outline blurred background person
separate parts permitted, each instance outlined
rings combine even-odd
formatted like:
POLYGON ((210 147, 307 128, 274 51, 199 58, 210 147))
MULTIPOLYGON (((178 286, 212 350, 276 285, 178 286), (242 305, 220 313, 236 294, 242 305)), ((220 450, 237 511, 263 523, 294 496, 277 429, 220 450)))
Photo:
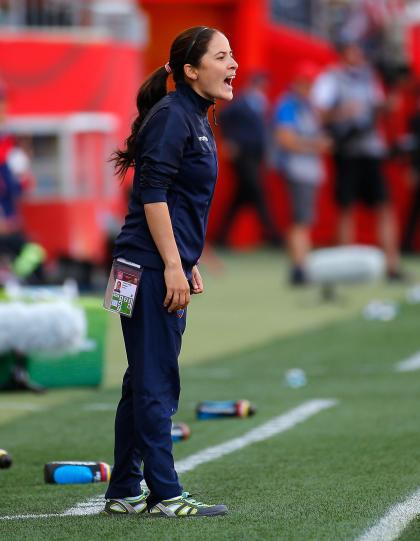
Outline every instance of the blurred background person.
POLYGON ((350 39, 342 37, 336 45, 341 59, 338 64, 320 75, 315 83, 312 97, 334 141, 335 177, 335 199, 339 208, 338 239, 341 244, 350 244, 354 238, 354 218, 353 213, 356 203, 361 202, 375 210, 377 218, 379 241, 384 251, 387 263, 387 275, 390 280, 401 279, 396 221, 387 186, 382 170, 383 162, 387 151, 385 141, 378 127, 378 117, 385 104, 385 97, 381 86, 360 45, 350 39))
POLYGON ((19 213, 19 202, 23 192, 23 186, 18 176, 11 166, 10 158, 16 147, 16 140, 5 128, 6 115, 7 111, 7 93, 5 85, 0 82, 0 234, 2 237, 11 235, 21 229, 21 221, 19 213))
POLYGON ((397 67, 406 61, 402 36, 404 21, 403 16, 406 2, 402 0, 352 0, 348 5, 345 16, 338 32, 347 39, 359 42, 363 48, 369 60, 381 73, 383 77, 388 78, 397 67))
POLYGON ((235 179, 235 191, 229 207, 223 216, 214 242, 221 246, 226 245, 231 226, 237 214, 243 206, 248 205, 254 207, 263 225, 265 240, 272 244, 279 244, 280 240, 274 224, 267 207, 262 183, 263 179, 262 164, 266 154, 267 142, 267 126, 268 100, 266 94, 268 80, 266 73, 254 73, 250 77, 239 97, 222 111, 219 118, 223 137, 223 150, 234 171, 235 179))
POLYGON ((325 175, 322 153, 328 150, 331 145, 331 141, 322 131, 321 123, 317 113, 310 102, 310 95, 313 82, 319 71, 315 63, 303 62, 296 69, 290 89, 281 97, 275 110, 273 122, 274 126, 275 168, 285 177, 290 199, 292 217, 287 237, 288 247, 292 265, 290 273, 290 283, 294 285, 301 285, 306 283, 304 267, 306 257, 311 247, 311 226, 315 219, 316 197, 318 187, 325 175))
POLYGON ((39 280, 42 274, 42 264, 45 254, 41 247, 29 242, 23 228, 23 222, 21 212, 21 202, 25 192, 33 185, 33 177, 30 172, 30 162, 27 153, 19 146, 17 140, 8 131, 6 127, 7 105, 8 96, 6 86, 0 81, 0 284, 7 280, 12 272, 21 278, 39 280))
POLYGON ((409 119, 408 126, 408 135, 410 143, 410 180, 412 181, 410 203, 407 220, 404 228, 402 240, 402 250, 410 254, 414 249, 414 243, 418 229, 420 218, 420 87, 416 89, 416 107, 414 112, 409 119))

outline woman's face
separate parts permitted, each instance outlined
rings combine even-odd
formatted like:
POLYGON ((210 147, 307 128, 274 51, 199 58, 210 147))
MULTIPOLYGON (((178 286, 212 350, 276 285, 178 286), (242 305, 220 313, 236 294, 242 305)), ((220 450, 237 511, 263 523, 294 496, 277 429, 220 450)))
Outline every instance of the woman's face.
POLYGON ((207 51, 202 58, 198 69, 190 65, 185 65, 185 72, 187 80, 198 94, 208 99, 222 99, 230 101, 233 97, 232 81, 235 75, 238 64, 233 58, 228 39, 221 33, 215 32, 209 42, 207 51))

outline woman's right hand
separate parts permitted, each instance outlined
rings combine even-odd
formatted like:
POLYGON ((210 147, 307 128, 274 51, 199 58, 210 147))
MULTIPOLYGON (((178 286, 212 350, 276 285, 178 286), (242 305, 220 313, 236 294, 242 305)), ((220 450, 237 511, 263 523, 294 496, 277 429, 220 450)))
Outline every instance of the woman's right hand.
POLYGON ((165 266, 164 276, 167 292, 164 302, 164 306, 168 308, 168 312, 171 313, 177 310, 186 308, 190 301, 190 286, 181 266, 176 265, 176 266, 165 266))

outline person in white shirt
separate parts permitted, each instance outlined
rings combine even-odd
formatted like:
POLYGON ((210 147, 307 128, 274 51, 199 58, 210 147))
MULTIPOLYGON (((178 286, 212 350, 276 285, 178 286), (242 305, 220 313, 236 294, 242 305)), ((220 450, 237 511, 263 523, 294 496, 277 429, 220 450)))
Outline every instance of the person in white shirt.
POLYGON ((385 95, 375 73, 368 63, 362 49, 358 43, 350 40, 342 39, 338 46, 341 59, 340 63, 320 75, 315 83, 312 94, 313 102, 320 112, 324 122, 334 141, 335 175, 335 199, 339 209, 338 235, 340 243, 347 244, 353 242, 354 232, 353 211, 356 203, 361 202, 376 211, 379 241, 384 250, 387 263, 387 275, 390 280, 401 279, 396 220, 394 215, 386 182, 382 172, 383 161, 387 152, 386 143, 378 127, 378 117, 385 104, 385 95))

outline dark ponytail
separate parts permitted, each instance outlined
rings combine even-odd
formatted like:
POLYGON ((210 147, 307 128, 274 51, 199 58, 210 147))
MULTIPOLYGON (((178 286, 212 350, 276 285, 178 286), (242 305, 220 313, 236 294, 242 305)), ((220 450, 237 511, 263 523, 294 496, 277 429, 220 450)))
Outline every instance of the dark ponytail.
POLYGON ((136 141, 136 137, 142 123, 149 110, 162 98, 166 95, 167 91, 166 83, 169 74, 164 67, 160 67, 151 74, 142 85, 138 91, 136 99, 138 114, 131 126, 131 132, 125 141, 125 149, 119 149, 115 151, 111 157, 111 161, 114 161, 115 171, 119 177, 124 178, 129 168, 134 165, 136 141))
POLYGON ((152 73, 141 86, 137 94, 136 102, 138 114, 131 126, 131 132, 125 141, 125 148, 116 150, 110 157, 114 164, 116 174, 123 179, 130 167, 134 165, 137 134, 147 114, 154 105, 167 94, 167 80, 169 73, 172 73, 175 83, 184 81, 184 64, 190 64, 195 67, 199 66, 202 57, 207 51, 208 44, 217 29, 199 26, 187 29, 176 37, 171 47, 169 62, 152 73))

